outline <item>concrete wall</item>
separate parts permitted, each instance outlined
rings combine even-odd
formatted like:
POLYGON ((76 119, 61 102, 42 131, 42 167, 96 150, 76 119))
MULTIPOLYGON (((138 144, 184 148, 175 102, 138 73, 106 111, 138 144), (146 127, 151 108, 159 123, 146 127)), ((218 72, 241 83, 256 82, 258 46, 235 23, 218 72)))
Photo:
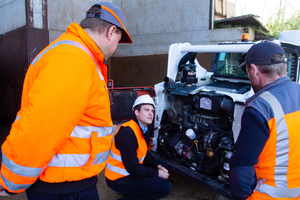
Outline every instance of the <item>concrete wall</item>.
POLYGON ((126 16, 127 23, 126 27, 133 40, 133 44, 120 44, 111 59, 111 67, 110 74, 116 83, 122 85, 141 86, 145 85, 150 86, 162 81, 166 75, 167 69, 168 51, 171 44, 189 42, 193 44, 209 43, 208 39, 210 32, 209 28, 210 16, 210 0, 153 0, 149 1, 139 0, 113 0, 113 3, 119 6, 126 16))
MULTIPOLYGON (((197 44, 204 43, 209 43, 207 38, 209 34, 210 1, 206 0, 153 0, 149 1, 141 0, 105 0, 113 3, 120 7, 126 16, 127 24, 127 29, 133 40, 133 44, 120 44, 113 57, 126 57, 148 55, 167 54, 169 46, 173 43, 182 42, 188 42, 197 44)), ((70 23, 75 22, 79 23, 85 16, 86 9, 98 1, 92 0, 81 1, 79 0, 48 0, 48 22, 50 43, 62 34, 70 23)))
POLYGON ((147 1, 139 0, 129 0, 125 1, 117 0, 113 0, 123 11, 127 20, 127 27, 128 31, 132 37, 133 41, 133 45, 124 44, 120 45, 114 55, 115 57, 134 56, 148 55, 167 54, 169 47, 172 43, 185 42, 189 42, 194 44, 209 43, 207 37, 209 33, 210 1, 206 0, 156 0, 147 1))
MULTIPOLYGON (((216 44, 220 42, 239 40, 244 31, 243 28, 221 29, 210 29, 211 15, 211 0, 153 0, 149 1, 141 0, 105 0, 115 4, 121 8, 125 15, 127 20, 127 28, 133 40, 133 44, 121 44, 108 62, 110 77, 118 81, 118 79, 123 80, 123 77, 118 76, 119 68, 121 63, 123 69, 131 68, 125 71, 135 70, 145 65, 145 60, 148 63, 160 63, 159 67, 153 66, 152 70, 156 68, 161 70, 164 65, 166 67, 159 74, 165 73, 167 64, 168 51, 171 44, 188 42, 192 44, 216 44), (120 62, 125 57, 129 58, 120 62)), ((99 1, 93 0, 11 0, 2 0, 0 3, 0 33, 5 33, 23 26, 27 25, 38 29, 43 28, 49 30, 49 42, 51 42, 61 35, 66 29, 68 25, 74 22, 80 23, 89 7, 99 1), (42 17, 47 18, 44 22, 42 17), (27 7, 27 17, 26 14, 26 5, 27 7)), ((147 81, 136 82, 133 77, 127 77, 128 81, 123 84, 131 84, 146 85, 153 84, 147 81)), ((145 69, 144 73, 149 74, 152 72, 145 69)))
MULTIPOLYGON (((194 45, 201 44, 216 44, 220 42, 239 40, 244 32, 244 28, 218 29, 209 29, 210 15, 210 1, 206 0, 166 0, 162 1, 158 0, 145 1, 141 0, 127 0, 125 1, 117 0, 112 1, 123 10, 127 20, 127 29, 133 40, 133 44, 120 44, 111 59, 111 65, 110 74, 117 84, 124 85, 140 86, 147 85, 152 86, 157 83, 162 81, 166 75, 169 46, 174 43, 183 43, 188 42, 194 45)), ((212 55, 200 57, 205 64, 205 67, 209 72, 212 55)))
MULTIPOLYGON (((85 13, 89 8, 93 4, 99 2, 96 0, 47 0, 48 23, 49 35, 50 43, 59 36, 65 31, 67 27, 70 23, 75 22, 79 23, 85 17, 85 13)), ((43 1, 44 0, 0 0, 0 34, 6 33, 26 25, 26 1, 32 8, 33 16, 35 20, 33 22, 35 28, 43 28, 41 18, 38 16, 41 16, 43 11, 41 8, 43 1)), ((113 1, 105 0, 111 2, 113 1)))
MULTIPOLYGON (((115 4, 119 6, 126 16, 127 24, 127 29, 133 40, 133 44, 120 44, 113 57, 125 57, 167 54, 170 45, 174 43, 181 43, 188 42, 192 44, 215 44, 219 42, 236 40, 240 39, 242 33, 232 30, 222 30, 220 36, 220 31, 209 30, 211 0, 153 0, 149 1, 141 0, 104 0, 115 4)), ((83 1, 79 0, 48 0, 48 17, 49 37, 50 43, 62 34, 70 23, 75 22, 79 23, 85 16, 86 10, 92 5, 99 1, 91 0, 87 0, 83 1)))
MULTIPOLYGON (((214 44, 219 42, 236 40, 240 39, 242 33, 236 30, 227 30, 223 29, 222 32, 209 29, 210 13, 210 0, 153 0, 149 1, 141 0, 106 0, 119 6, 126 16, 127 24, 127 29, 133 40, 133 44, 120 44, 113 57, 119 57, 167 54, 170 44, 181 42, 181 43, 188 42, 192 44, 214 44)), ((62 34, 70 23, 75 22, 79 23, 85 17, 85 13, 88 8, 95 3, 95 0, 88 0, 84 1, 76 0, 48 0, 48 22, 50 42, 51 42, 62 34)))
MULTIPOLYGON (((141 0, 112 0, 111 2, 119 6, 126 16, 126 27, 133 40, 133 44, 120 44, 113 56, 108 62, 109 66, 109 76, 114 80, 116 84, 123 85, 139 86, 148 85, 152 86, 156 83, 162 81, 166 74, 167 61, 169 48, 172 43, 183 42, 189 42, 193 44, 210 44, 211 38, 216 38, 215 33, 209 30, 210 12, 210 1, 206 0, 153 0, 149 1, 141 0)), ((89 0, 84 2, 77 0, 66 0, 62 2, 59 0, 48 0, 48 22, 50 43, 62 34, 70 23, 75 22, 79 23, 84 18, 86 10, 96 2, 89 0)))
MULTIPOLYGON (((64 32, 65 32, 68 25, 74 22, 80 23, 82 19, 86 18, 85 17, 86 11, 94 4, 100 1, 101 0, 47 0, 48 4, 48 21, 49 35, 49 39, 50 43, 57 38, 64 32)), ((112 2, 113 1, 107 0, 104 1, 112 2)))
POLYGON ((18 28, 22 27, 26 25, 26 9, 25 0, 1 0, 0 3, 0 35, 18 28))

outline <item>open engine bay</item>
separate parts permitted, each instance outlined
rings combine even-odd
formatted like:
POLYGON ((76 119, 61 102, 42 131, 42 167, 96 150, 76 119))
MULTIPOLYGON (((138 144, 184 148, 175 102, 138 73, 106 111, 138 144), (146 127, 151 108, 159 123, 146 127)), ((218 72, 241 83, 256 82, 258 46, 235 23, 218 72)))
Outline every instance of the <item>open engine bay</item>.
MULTIPOLYGON (((224 64, 220 64, 213 70, 218 70, 218 76, 214 76, 212 72, 206 72, 200 65, 195 57, 197 52, 201 51, 202 46, 198 46, 200 49, 189 49, 190 44, 177 44, 170 48, 169 59, 170 65, 170 56, 176 52, 182 55, 176 55, 181 58, 168 67, 168 75, 163 82, 155 85, 157 106, 156 111, 154 145, 152 149, 157 156, 163 160, 167 160, 171 169, 213 190, 226 197, 231 198, 228 185, 229 183, 229 160, 234 152, 234 144, 239 132, 239 126, 244 107, 244 101, 253 94, 250 83, 246 75, 240 71, 238 61, 233 65, 224 59, 224 64), (237 72, 243 76, 237 76, 237 72), (224 72, 224 77, 220 72, 224 72)), ((224 48, 224 52, 235 53, 237 58, 241 56, 252 45, 234 45, 229 48, 224 48)), ((215 49, 210 51, 220 52, 219 46, 215 45, 215 49)))

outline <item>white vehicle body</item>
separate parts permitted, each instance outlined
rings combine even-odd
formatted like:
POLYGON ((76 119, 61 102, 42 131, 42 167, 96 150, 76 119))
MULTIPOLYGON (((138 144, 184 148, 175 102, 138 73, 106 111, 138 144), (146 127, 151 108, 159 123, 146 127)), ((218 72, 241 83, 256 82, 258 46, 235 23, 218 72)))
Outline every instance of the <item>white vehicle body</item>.
MULTIPOLYGON (((239 67, 241 59, 254 43, 249 42, 247 43, 238 42, 236 43, 224 43, 221 45, 192 45, 188 43, 180 43, 172 44, 169 49, 167 75, 164 81, 154 85, 156 95, 155 100, 156 104, 155 119, 154 125, 155 129, 152 141, 154 154, 163 159, 169 162, 172 170, 189 178, 208 188, 213 190, 222 195, 231 198, 228 185, 229 183, 229 160, 234 152, 234 146, 239 134, 242 115, 245 108, 244 102, 254 94, 249 80, 247 76, 239 67), (196 53, 214 53, 211 73, 201 66, 201 60, 197 60, 196 53)), ((300 47, 292 44, 282 44, 278 41, 274 41, 278 44, 282 45, 288 57, 293 58, 293 63, 288 65, 288 75, 292 81, 299 82, 299 57, 300 47)))
MULTIPOLYGON (((167 77, 175 80, 178 73, 178 65, 180 60, 185 54, 189 52, 202 53, 216 53, 220 52, 237 53, 243 53, 248 51, 253 44, 247 44, 225 45, 192 45, 188 43, 177 43, 171 45, 169 51, 168 64, 167 73, 167 77)), ((234 115, 235 119, 233 123, 233 129, 234 137, 235 141, 236 141, 240 128, 240 120, 244 109, 244 105, 241 105, 250 97, 254 94, 252 89, 244 94, 237 94, 229 90, 221 89, 215 92, 218 93, 223 94, 232 98, 234 102, 238 102, 240 104, 235 104, 234 115)), ((164 83, 162 82, 155 85, 154 88, 156 92, 156 99, 157 103, 156 114, 155 127, 158 127, 160 125, 163 111, 169 109, 170 105, 166 99, 166 93, 163 93, 164 89, 164 83)), ((201 66, 197 60, 194 62, 197 66, 197 76, 200 80, 194 85, 198 85, 202 86, 196 90, 198 91, 190 91, 193 93, 203 91, 210 91, 213 89, 211 87, 207 87, 206 84, 212 82, 211 77, 213 73, 208 71, 201 66), (201 82, 200 78, 204 78, 203 77, 207 80, 201 82)), ((243 81, 249 83, 251 82, 249 80, 231 79, 222 78, 222 80, 226 80, 234 82, 243 81)), ((155 139, 158 135, 158 129, 155 132, 155 139)), ((153 149, 154 151, 156 148, 156 142, 153 149)))

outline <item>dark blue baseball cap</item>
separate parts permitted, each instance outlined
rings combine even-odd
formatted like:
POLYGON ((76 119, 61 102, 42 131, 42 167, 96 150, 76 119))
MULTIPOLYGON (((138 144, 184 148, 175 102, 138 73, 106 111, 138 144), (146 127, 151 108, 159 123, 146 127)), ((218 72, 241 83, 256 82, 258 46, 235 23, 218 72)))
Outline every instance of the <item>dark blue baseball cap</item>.
POLYGON ((118 42, 121 43, 132 43, 132 39, 128 32, 127 33, 126 24, 126 20, 125 16, 119 7, 109 2, 100 2, 96 4, 91 7, 96 7, 94 6, 101 8, 101 14, 89 13, 86 14, 86 18, 97 18, 108 22, 115 25, 122 30, 123 33, 120 41, 118 42))
POLYGON ((286 58, 285 58, 281 61, 277 61, 277 62, 271 59, 274 54, 282 54, 285 56, 285 53, 283 49, 277 44, 273 42, 267 41, 263 41, 256 44, 255 44, 249 49, 245 58, 245 61, 239 66, 242 70, 246 72, 246 63, 260 65, 268 65, 282 63, 287 61, 286 58))

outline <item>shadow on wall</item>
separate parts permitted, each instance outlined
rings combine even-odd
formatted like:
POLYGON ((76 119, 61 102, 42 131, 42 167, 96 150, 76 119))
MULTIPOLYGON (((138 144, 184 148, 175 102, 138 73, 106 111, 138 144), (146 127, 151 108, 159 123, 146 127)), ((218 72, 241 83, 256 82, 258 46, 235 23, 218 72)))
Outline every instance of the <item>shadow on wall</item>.
MULTIPOLYGON (((129 57, 118 57, 120 58, 115 57, 111 58, 111 67, 110 76, 114 81, 115 87, 120 86, 124 87, 127 86, 152 86, 163 81, 167 74, 168 58, 168 54, 163 54, 161 55, 135 56, 129 57)), ((197 59, 201 66, 205 68, 208 71, 210 71, 212 59, 213 57, 213 53, 203 53, 201 54, 197 54, 197 59)))

